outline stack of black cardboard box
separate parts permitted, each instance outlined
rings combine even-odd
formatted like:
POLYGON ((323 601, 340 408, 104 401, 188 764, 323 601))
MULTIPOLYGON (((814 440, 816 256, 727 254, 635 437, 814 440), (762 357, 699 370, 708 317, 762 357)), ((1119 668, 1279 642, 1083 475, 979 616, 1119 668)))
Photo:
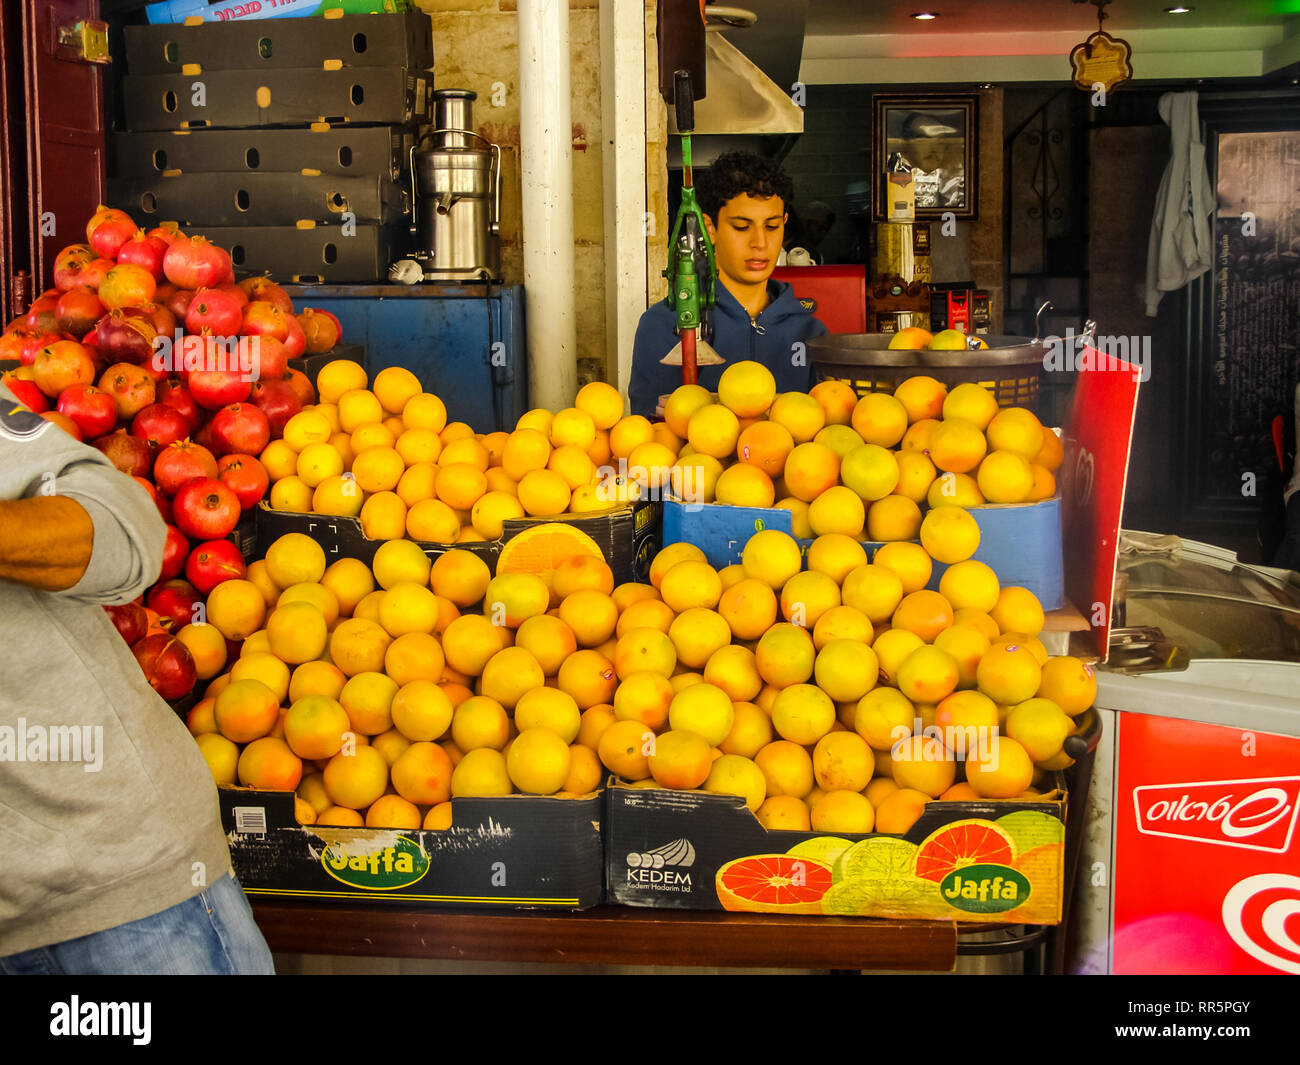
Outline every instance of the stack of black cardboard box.
POLYGON ((172 220, 230 250, 238 274, 267 273, 279 283, 345 283, 381 281, 400 252, 410 210, 408 158, 420 124, 428 124, 433 84, 432 28, 427 13, 408 13, 125 27, 128 74, 121 80, 126 130, 111 135, 110 200, 148 227, 172 220))

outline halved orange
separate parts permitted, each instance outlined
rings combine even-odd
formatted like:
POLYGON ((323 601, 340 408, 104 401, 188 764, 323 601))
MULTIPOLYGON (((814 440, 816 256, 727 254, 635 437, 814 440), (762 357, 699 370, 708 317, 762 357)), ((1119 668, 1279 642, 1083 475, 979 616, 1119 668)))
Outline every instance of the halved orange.
POLYGON ((1006 832, 991 822, 978 819, 968 819, 948 824, 937 830, 924 840, 917 850, 913 872, 916 876, 939 883, 954 870, 968 866, 989 864, 1013 866, 1016 860, 1016 848, 1013 840, 1006 832))
POLYGON ((730 911, 799 914, 821 914, 821 898, 832 886, 831 868, 826 864, 810 857, 784 854, 768 854, 742 857, 729 862, 719 869, 715 878, 715 887, 718 899, 724 909, 730 911))

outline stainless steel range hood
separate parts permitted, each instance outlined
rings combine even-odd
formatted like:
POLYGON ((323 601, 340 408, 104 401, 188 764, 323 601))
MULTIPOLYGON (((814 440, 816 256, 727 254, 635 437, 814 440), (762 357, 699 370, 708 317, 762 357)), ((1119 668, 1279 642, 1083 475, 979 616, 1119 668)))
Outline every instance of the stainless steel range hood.
MULTIPOLYGON (((783 157, 803 130, 803 110, 791 100, 800 65, 808 0, 744 0, 740 7, 710 3, 705 9, 710 31, 706 34, 707 95, 696 102, 693 153, 695 165, 706 166, 725 151, 744 149, 770 156, 783 157)), ((674 138, 669 144, 669 167, 680 167, 680 143, 674 138)), ((676 135, 675 112, 669 107, 669 130, 676 135)))

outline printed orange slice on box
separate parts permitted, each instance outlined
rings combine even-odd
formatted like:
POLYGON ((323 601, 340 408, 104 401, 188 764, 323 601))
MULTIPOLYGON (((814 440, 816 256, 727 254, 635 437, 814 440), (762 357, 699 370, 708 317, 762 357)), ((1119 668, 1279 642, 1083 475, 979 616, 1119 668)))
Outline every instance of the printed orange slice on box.
POLYGON ((826 864, 811 857, 780 854, 744 856, 723 865, 716 874, 715 887, 718 899, 724 909, 730 911, 796 914, 817 914, 822 912, 821 899, 832 886, 831 870, 826 864))
POLYGON ((974 865, 1015 865, 1016 849, 1012 836, 992 822, 978 819, 970 819, 950 823, 935 831, 917 848, 913 872, 918 877, 938 883, 955 870, 974 865))

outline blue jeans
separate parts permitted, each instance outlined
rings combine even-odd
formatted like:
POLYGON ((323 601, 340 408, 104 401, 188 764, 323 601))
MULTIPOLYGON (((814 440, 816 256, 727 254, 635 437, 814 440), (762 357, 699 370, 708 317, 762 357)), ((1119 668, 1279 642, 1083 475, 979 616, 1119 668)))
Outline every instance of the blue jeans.
POLYGON ((0 958, 0 975, 274 975, 272 956, 253 918, 252 911, 238 882, 228 873, 204 891, 158 914, 96 933, 0 958))

